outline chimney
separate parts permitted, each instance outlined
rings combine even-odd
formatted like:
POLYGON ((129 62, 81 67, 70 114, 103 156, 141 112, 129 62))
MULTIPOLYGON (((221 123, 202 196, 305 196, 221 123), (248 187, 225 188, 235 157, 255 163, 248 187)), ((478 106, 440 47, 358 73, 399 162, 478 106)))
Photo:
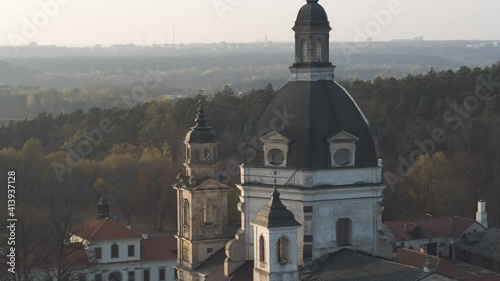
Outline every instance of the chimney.
POLYGON ((486 228, 488 228, 487 218, 486 207, 486 202, 483 200, 479 200, 478 203, 478 210, 476 214, 476 221, 481 224, 486 228))

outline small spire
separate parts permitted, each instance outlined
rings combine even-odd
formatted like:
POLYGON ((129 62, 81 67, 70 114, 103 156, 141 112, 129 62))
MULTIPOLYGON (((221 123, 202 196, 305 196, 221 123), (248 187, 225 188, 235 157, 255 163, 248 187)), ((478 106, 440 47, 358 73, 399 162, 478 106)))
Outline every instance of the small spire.
POLYGON ((206 117, 204 113, 204 109, 202 104, 202 100, 200 98, 199 102, 199 106, 197 115, 195 121, 197 123, 195 127, 197 128, 200 127, 206 127, 207 121, 206 117))
POLYGON ((272 197, 277 196, 279 199, 280 194, 277 189, 277 176, 276 178, 277 172, 275 171, 273 172, 274 176, 274 190, 271 194, 272 197))
POLYGON ((277 189, 276 182, 276 181, 275 179, 274 189, 272 193, 271 194, 272 198, 274 198, 279 199, 280 195, 281 195, 277 189))
POLYGON ((255 218, 252 222, 256 224, 270 228, 278 227, 297 226, 301 225, 296 220, 293 214, 283 203, 280 198, 280 194, 275 183, 274 190, 271 194, 271 197, 268 203, 259 211, 257 213, 255 218))

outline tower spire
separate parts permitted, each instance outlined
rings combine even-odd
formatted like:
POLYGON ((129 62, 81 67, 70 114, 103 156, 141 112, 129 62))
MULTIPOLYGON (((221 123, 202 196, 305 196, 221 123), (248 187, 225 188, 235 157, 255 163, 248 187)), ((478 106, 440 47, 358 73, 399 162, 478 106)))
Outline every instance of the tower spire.
POLYGON ((307 0, 305 5, 300 9, 293 29, 295 33, 295 62, 290 69, 293 75, 291 81, 308 81, 333 80, 333 75, 334 67, 330 61, 329 52, 329 43, 331 27, 326 12, 322 6, 318 4, 318 0, 307 0))
POLYGON ((207 127, 207 118, 206 118, 202 102, 201 98, 199 101, 199 103, 198 112, 195 120, 196 124, 194 128, 203 128, 207 127))

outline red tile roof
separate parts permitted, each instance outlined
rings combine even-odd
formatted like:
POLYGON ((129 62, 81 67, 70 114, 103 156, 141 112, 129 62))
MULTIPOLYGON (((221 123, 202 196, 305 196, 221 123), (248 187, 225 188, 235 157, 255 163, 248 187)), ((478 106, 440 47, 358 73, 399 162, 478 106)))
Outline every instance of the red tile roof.
POLYGON ((471 278, 476 276, 457 266, 443 259, 439 258, 435 256, 430 256, 426 254, 411 250, 403 248, 399 248, 397 254, 397 261, 403 264, 423 269, 427 257, 431 257, 432 263, 437 267, 436 270, 437 273, 450 277, 462 280, 462 278, 471 278))
POLYGON ((164 236, 162 237, 149 237, 151 238, 141 240, 141 256, 144 261, 169 260, 177 259, 177 241, 175 237, 171 236, 164 236))
POLYGON ((472 219, 454 216, 448 216, 446 217, 425 218, 405 221, 390 221, 385 223, 388 227, 396 233, 396 237, 398 241, 406 240, 421 239, 444 237, 458 237, 469 227, 476 221, 472 219), (420 238, 413 238, 410 233, 418 226, 420 233, 420 238))
POLYGON ((97 220, 93 217, 81 223, 81 224, 74 228, 73 233, 74 234, 87 240, 106 240, 127 239, 140 238, 140 235, 132 231, 125 226, 117 222, 110 218, 106 218, 101 220, 97 220))

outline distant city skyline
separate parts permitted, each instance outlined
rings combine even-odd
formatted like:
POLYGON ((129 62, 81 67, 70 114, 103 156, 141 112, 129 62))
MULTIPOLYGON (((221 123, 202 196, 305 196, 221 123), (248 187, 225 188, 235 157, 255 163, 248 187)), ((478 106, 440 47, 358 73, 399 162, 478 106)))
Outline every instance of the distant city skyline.
MULTIPOLYGON (((30 42, 35 42, 41 45, 50 45, 83 46, 123 44, 146 44, 183 43, 243 42, 265 41, 266 36, 269 41, 286 42, 293 41, 292 27, 298 10, 307 1, 301 0, 194 0, 190 1, 158 0, 123 0, 119 2, 79 0, 27 0, 23 1, 1 1, 0 6, 0 15, 2 22, 0 29, 0 45, 24 45, 30 42)), ((500 40, 500 30, 494 27, 500 26, 500 17, 496 16, 500 8, 500 2, 492 0, 460 0, 442 0, 438 1, 424 0, 320 0, 319 2, 327 11, 333 30, 331 34, 331 41, 364 41, 369 37, 374 41, 386 41, 394 39, 408 39, 422 36, 426 40, 500 40)))

